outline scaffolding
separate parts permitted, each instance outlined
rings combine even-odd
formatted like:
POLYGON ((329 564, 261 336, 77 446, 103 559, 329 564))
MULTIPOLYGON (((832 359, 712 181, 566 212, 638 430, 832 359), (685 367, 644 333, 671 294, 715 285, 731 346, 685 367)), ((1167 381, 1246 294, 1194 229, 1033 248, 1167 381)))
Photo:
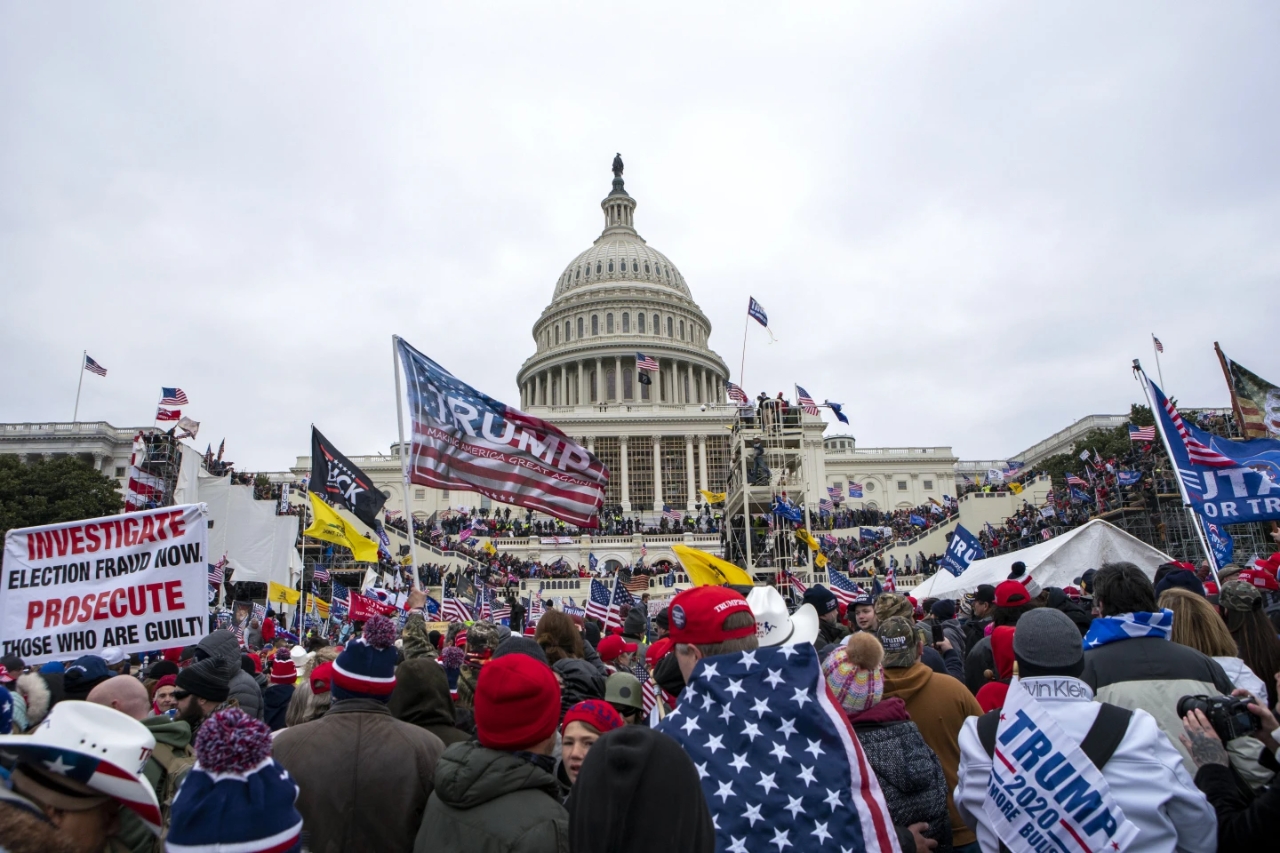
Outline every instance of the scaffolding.
MULTIPOLYGON (((1179 493, 1171 491, 1155 493, 1144 501, 1132 501, 1124 506, 1095 516, 1112 524, 1148 544, 1168 554, 1176 560, 1198 564, 1206 559, 1204 549, 1192 510, 1183 506, 1179 493)), ((1255 556, 1265 556, 1275 550, 1265 522, 1236 525, 1223 525, 1223 529, 1233 538, 1235 562, 1239 564, 1251 563, 1255 556)))
POLYGON ((134 437, 128 481, 126 487, 126 501, 130 510, 142 510, 172 506, 181 464, 181 443, 174 437, 173 432, 152 429, 141 431, 134 437))

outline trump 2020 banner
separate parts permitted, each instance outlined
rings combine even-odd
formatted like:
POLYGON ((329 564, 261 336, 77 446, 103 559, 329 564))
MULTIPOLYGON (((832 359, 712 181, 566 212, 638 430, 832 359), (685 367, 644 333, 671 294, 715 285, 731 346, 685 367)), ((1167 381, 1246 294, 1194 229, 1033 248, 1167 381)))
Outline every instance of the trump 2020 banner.
POLYGON ((115 516, 7 531, 0 596, 0 637, 4 654, 16 654, 29 665, 68 659, 114 647, 126 653, 193 644, 207 634, 208 610, 207 599, 206 506, 202 504, 162 508, 115 516))
POLYGON ((406 396, 412 423, 410 478, 413 483, 443 489, 475 491, 491 499, 536 510, 581 527, 597 528, 609 473, 601 461, 553 425, 501 403, 466 384, 398 337, 394 338, 406 381, 406 396))
POLYGON ((966 570, 974 559, 982 559, 985 553, 976 537, 962 526, 958 524, 940 564, 954 576, 958 576, 966 570))

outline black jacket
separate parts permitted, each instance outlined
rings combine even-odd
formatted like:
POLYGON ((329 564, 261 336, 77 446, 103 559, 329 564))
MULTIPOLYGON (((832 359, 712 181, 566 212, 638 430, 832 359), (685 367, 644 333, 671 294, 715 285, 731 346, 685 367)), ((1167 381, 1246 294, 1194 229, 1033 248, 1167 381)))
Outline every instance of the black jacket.
POLYGON ((273 732, 286 727, 286 714, 295 689, 294 684, 274 684, 267 687, 264 693, 264 720, 273 732))
MULTIPOLYGON (((1199 768, 1195 776, 1195 784, 1206 796, 1218 815, 1218 843, 1220 851, 1253 850, 1269 849, 1280 836, 1280 780, 1275 780, 1251 800, 1229 767, 1216 764, 1209 764, 1199 768)), ((1264 752, 1261 764, 1270 769, 1280 769, 1269 752, 1264 752)))
POLYGON ((433 657, 416 657, 402 663, 396 670, 396 683, 388 704, 388 709, 395 718, 427 730, 439 737, 446 746, 470 739, 467 733, 455 727, 456 715, 444 669, 433 657))

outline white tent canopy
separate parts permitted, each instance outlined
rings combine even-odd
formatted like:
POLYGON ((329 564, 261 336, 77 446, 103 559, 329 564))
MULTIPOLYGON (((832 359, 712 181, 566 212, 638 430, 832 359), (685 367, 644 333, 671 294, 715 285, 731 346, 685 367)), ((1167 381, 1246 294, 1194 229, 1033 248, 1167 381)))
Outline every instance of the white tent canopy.
POLYGON ((1139 566, 1152 578, 1159 564, 1172 561, 1171 557, 1103 520, 1096 519, 1072 531, 1028 548, 975 561, 957 578, 942 569, 911 592, 916 599, 949 597, 958 598, 961 594, 973 592, 981 584, 995 585, 1008 578, 1013 563, 1019 561, 1025 563, 1028 573, 1042 588, 1068 586, 1088 569, 1097 568, 1107 562, 1127 561, 1139 566))

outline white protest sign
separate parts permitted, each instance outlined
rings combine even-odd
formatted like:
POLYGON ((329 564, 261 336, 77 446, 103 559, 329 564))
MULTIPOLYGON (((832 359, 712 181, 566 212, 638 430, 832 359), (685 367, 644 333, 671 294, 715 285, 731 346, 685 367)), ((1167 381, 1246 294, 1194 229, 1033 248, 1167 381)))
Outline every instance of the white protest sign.
POLYGON ((0 638, 4 654, 17 654, 29 665, 69 659, 115 647, 127 653, 194 644, 208 632, 208 583, 206 506, 200 504, 162 508, 115 516, 7 531, 0 587, 0 638))
POLYGON ((1016 679, 1010 686, 1000 718, 984 810, 990 825, 1012 853, 1043 853, 1048 850, 1063 853, 1120 853, 1136 838, 1139 829, 1127 819, 1112 797, 1107 780, 1072 739, 1016 679))

